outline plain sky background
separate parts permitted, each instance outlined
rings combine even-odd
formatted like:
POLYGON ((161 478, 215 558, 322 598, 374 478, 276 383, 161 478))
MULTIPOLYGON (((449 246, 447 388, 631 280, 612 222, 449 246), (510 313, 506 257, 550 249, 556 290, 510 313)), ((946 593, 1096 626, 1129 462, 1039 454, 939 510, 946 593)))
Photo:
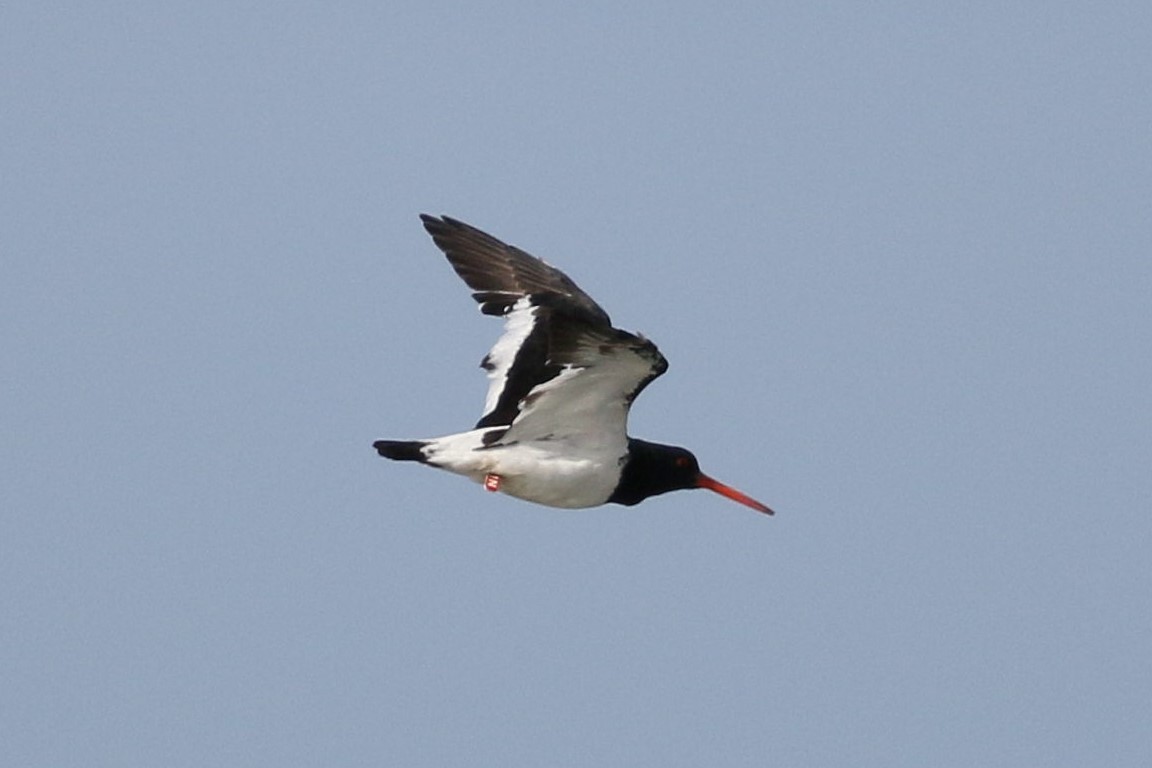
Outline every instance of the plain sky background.
POLYGON ((0 17, 0 765, 35 766, 1149 766, 1152 747, 1152 5, 1139 2, 757 3, 7 3, 0 17), (706 471, 778 509, 771 519, 701 491, 572 513, 489 494, 457 477, 378 459, 371 441, 459 432, 478 418, 486 382, 476 365, 497 334, 419 226, 419 211, 457 216, 562 267, 624 326, 654 338, 672 367, 636 404, 632 434, 693 448, 706 471))

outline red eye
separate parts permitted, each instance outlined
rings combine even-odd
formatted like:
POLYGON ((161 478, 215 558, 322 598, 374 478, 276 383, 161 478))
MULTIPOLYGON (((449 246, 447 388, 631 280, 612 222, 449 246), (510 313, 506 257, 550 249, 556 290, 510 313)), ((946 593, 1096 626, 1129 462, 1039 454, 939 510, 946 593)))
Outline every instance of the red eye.
POLYGON ((678 457, 675 461, 676 466, 681 467, 687 467, 689 464, 689 460, 685 457, 678 457))

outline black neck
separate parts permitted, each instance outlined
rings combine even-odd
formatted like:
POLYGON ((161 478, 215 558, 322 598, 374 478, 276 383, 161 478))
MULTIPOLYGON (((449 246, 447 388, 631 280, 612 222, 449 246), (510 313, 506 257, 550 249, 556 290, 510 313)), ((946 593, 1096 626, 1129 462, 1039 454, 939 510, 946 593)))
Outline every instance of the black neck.
POLYGON ((619 482, 608 502, 631 506, 649 497, 675 490, 694 487, 696 470, 686 472, 676 464, 676 459, 689 454, 682 448, 628 438, 628 453, 619 482))

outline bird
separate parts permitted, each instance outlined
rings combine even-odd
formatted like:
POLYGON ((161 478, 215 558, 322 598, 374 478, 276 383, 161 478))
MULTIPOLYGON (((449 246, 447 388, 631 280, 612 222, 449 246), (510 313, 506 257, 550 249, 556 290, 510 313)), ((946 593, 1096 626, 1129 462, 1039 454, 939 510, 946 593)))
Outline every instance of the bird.
POLYGON ((701 472, 697 458, 688 449, 634 438, 627 434, 628 413, 637 396, 669 367, 656 345, 643 336, 615 328, 605 310, 564 273, 538 258, 453 217, 420 214, 424 228, 469 289, 483 314, 503 318, 503 333, 481 362, 489 381, 483 414, 472 430, 433 438, 409 440, 378 440, 372 445, 382 458, 415 462, 464 476, 492 491, 554 508, 583 509, 610 503, 631 506, 656 495, 684 489, 707 489, 764 514, 775 514, 768 506, 701 472))

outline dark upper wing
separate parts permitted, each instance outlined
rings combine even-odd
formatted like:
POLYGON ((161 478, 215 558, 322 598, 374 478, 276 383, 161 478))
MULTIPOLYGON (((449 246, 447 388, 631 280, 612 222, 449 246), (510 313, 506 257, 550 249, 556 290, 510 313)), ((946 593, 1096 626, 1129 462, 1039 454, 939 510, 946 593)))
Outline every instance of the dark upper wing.
POLYGON ((487 370, 490 382, 483 416, 476 427, 509 426, 530 408, 538 416, 548 416, 551 423, 570 422, 565 428, 577 427, 577 413, 615 397, 623 403, 623 417, 636 394, 668 366, 654 344, 640 337, 612 328, 608 314, 567 276, 547 263, 458 220, 421 215, 425 227, 458 274, 471 287, 483 313, 505 317, 505 331, 480 365, 487 370))
POLYGON ((564 300, 569 312, 586 316, 589 322, 611 325, 609 315, 564 273, 540 259, 505 243, 472 226, 446 216, 438 218, 425 214, 420 214, 424 225, 438 247, 442 250, 457 273, 474 292, 473 296, 481 305, 481 310, 487 314, 504 315, 507 307, 526 295, 551 294, 564 300))

